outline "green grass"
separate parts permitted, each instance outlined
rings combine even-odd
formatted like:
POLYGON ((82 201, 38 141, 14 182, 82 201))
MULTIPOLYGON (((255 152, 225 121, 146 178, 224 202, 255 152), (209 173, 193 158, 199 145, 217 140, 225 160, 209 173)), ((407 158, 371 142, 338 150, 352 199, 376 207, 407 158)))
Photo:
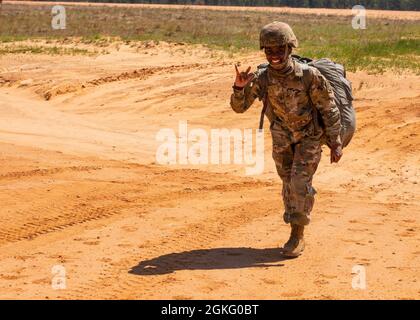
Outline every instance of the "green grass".
POLYGON ((259 49, 258 39, 260 27, 274 20, 285 21, 293 27, 300 43, 298 54, 314 58, 327 57, 346 65, 346 69, 353 70, 361 69, 382 72, 387 69, 406 70, 408 69, 420 74, 420 21, 383 20, 367 19, 367 30, 352 30, 350 17, 324 16, 288 14, 281 14, 270 12, 247 12, 196 10, 191 9, 119 8, 66 6, 67 14, 67 30, 51 30, 51 6, 41 5, 35 7, 31 6, 3 4, 0 22, 0 42, 38 38, 45 39, 64 39, 68 37, 82 37, 82 42, 105 45, 114 37, 127 41, 144 41, 148 40, 205 44, 212 48, 226 50, 232 53, 240 51, 255 51, 259 49))
POLYGON ((54 46, 53 47, 39 46, 12 45, 0 47, 0 55, 5 54, 28 54, 26 53, 35 54, 40 54, 61 55, 92 55, 93 53, 85 49, 71 48, 66 48, 54 46))

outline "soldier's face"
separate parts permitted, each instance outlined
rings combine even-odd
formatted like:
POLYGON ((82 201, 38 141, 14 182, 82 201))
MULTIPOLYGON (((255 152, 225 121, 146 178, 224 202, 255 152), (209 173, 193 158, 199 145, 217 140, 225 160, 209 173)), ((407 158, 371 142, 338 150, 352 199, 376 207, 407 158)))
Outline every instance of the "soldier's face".
POLYGON ((266 47, 264 48, 267 60, 270 64, 274 66, 283 64, 286 60, 288 56, 289 52, 288 48, 285 44, 285 46, 280 46, 266 47))

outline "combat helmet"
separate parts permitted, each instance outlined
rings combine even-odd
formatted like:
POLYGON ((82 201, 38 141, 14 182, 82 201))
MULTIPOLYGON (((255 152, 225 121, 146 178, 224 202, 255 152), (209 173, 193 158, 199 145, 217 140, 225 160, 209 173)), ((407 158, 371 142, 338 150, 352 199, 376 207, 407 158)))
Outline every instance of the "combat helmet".
POLYGON ((285 23, 281 22, 275 21, 263 27, 260 33, 260 49, 263 49, 265 47, 276 46, 280 46, 288 44, 290 47, 297 48, 298 46, 298 41, 293 31, 289 25, 285 23))

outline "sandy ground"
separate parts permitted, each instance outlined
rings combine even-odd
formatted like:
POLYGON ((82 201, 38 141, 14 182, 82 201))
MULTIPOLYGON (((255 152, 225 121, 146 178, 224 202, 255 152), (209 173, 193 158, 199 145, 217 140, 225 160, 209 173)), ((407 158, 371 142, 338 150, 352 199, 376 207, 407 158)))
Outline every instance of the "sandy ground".
POLYGON ((205 48, 161 43, 158 47, 152 43, 135 47, 116 43, 107 49, 110 54, 87 56, 6 55, 0 57, 0 138, 0 298, 61 299, 85 298, 186 299, 354 299, 394 298, 415 299, 420 298, 419 186, 420 78, 409 74, 370 75, 364 72, 349 75, 355 90, 358 125, 357 134, 338 165, 329 165, 327 149, 313 182, 318 191, 312 222, 306 233, 307 247, 303 256, 292 260, 283 260, 278 249, 288 238, 289 227, 282 222, 281 182, 274 172, 269 133, 265 132, 265 169, 262 175, 246 176, 243 165, 167 166, 156 164, 155 153, 159 143, 154 137, 161 128, 173 128, 177 133, 179 120, 187 120, 190 128, 257 128, 260 109, 259 102, 245 114, 235 114, 228 104, 234 73, 232 64, 237 61, 254 67, 264 59, 258 54, 232 58, 205 48), (366 290, 352 289, 352 267, 363 265, 366 272, 366 290), (56 282, 55 264, 65 267, 66 289, 56 290, 51 285, 56 282))

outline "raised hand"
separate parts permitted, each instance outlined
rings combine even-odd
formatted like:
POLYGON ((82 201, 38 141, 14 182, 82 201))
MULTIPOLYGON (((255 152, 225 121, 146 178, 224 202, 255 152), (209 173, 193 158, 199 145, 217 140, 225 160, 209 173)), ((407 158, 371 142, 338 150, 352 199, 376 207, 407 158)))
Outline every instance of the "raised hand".
POLYGON ((254 73, 249 73, 249 72, 251 69, 251 67, 247 67, 249 68, 244 72, 239 72, 237 65, 235 63, 236 77, 234 84, 237 87, 242 88, 249 84, 253 79, 254 79, 255 75, 254 73))

